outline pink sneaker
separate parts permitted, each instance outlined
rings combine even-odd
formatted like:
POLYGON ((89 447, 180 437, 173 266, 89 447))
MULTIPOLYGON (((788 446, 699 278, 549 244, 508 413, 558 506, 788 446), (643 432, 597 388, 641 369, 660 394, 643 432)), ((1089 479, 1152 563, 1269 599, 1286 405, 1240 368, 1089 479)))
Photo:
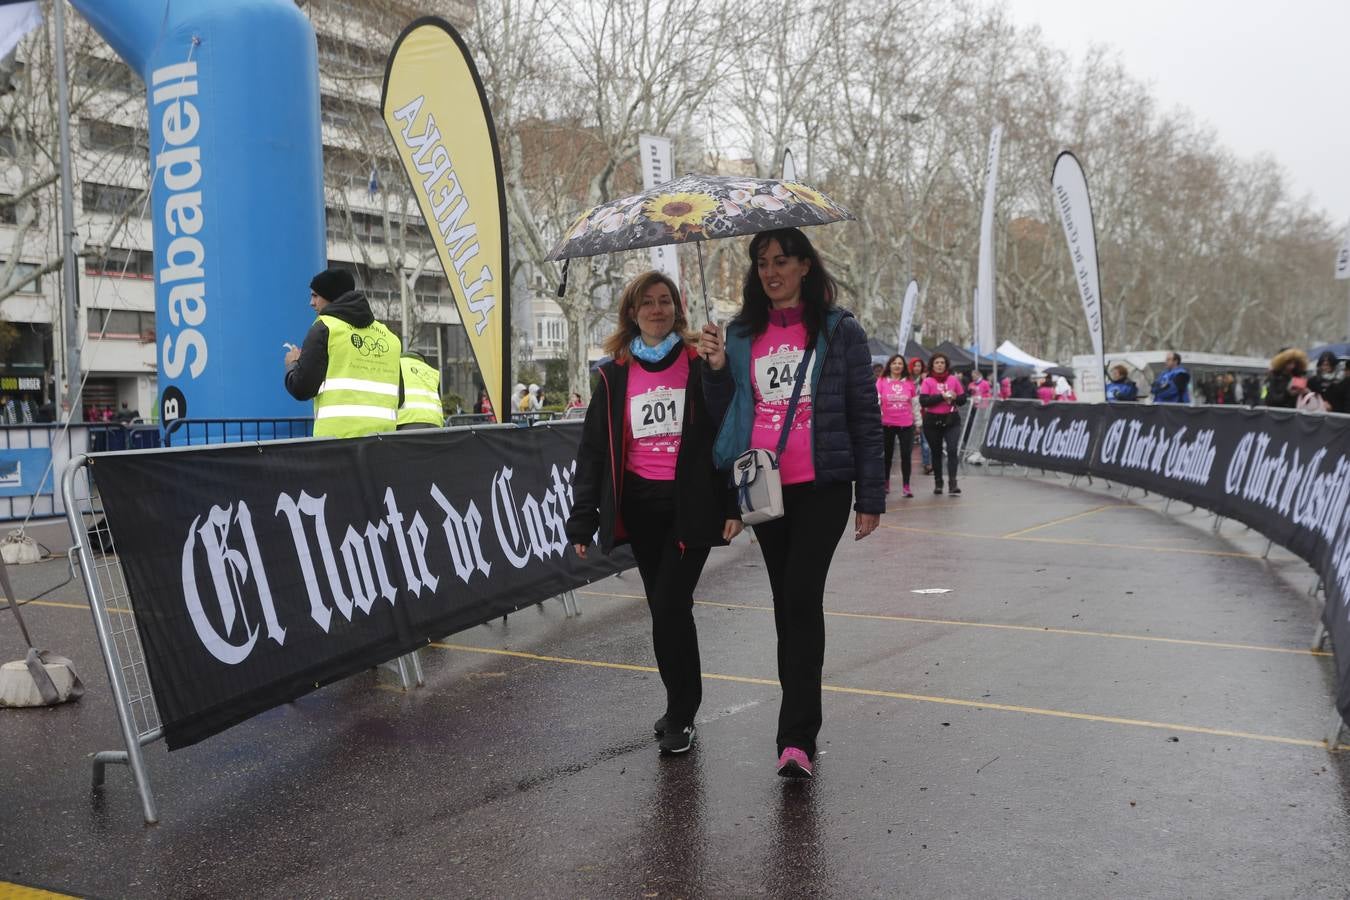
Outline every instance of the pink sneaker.
POLYGON ((903 497, 912 499, 913 495, 909 485, 905 484, 903 487, 903 497))
POLYGON ((813 777, 812 763, 803 751, 795 747, 786 747, 779 758, 777 765, 777 772, 779 776, 796 779, 808 779, 813 777))

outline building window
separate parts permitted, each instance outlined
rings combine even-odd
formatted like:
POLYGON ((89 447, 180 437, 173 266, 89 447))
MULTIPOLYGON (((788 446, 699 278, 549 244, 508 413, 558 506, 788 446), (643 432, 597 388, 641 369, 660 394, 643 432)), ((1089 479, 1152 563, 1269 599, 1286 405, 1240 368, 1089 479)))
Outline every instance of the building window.
POLYGON ((86 181, 82 186, 82 203, 84 211, 120 215, 126 212, 145 219, 149 217, 148 205, 144 201, 146 192, 138 189, 86 181))
POLYGON ((153 252, 149 250, 138 250, 118 248, 109 248, 103 255, 85 257, 85 275, 92 276, 136 278, 153 281, 155 269, 153 252))
POLYGON ((333 241, 353 241, 366 244, 381 245, 385 243, 385 221, 382 216, 350 211, 343 211, 329 207, 327 211, 327 238, 333 241))
POLYGON ((318 56, 321 64, 326 63, 341 67, 354 68, 367 67, 376 62, 376 53, 357 44, 326 34, 317 34, 318 56))
POLYGON ((556 350, 564 348, 566 337, 566 324, 562 319, 554 317, 545 317, 536 320, 536 349, 556 350))
POLYGON ((79 128, 81 145, 89 149, 140 154, 148 153, 149 149, 148 133, 143 129, 90 119, 81 119, 79 128))
MULTIPOLYGON (((18 282, 26 282, 18 289, 18 293, 41 293, 41 277, 33 275, 42 267, 38 264, 19 262, 15 266, 12 274, 8 281, 10 286, 18 282)), ((0 259, 0 273, 6 268, 6 261, 0 259)))
POLYGON ((350 99, 340 99, 324 93, 321 97, 321 124, 343 131, 356 132, 359 125, 367 134, 376 135, 383 139, 386 128, 381 112, 376 106, 366 104, 350 99))
POLYGON ((88 55, 80 55, 76 62, 74 80, 85 85, 108 88, 135 94, 143 89, 143 83, 139 76, 127 65, 119 60, 104 59, 88 55))
POLYGON ((14 202, 13 195, 4 194, 0 194, 0 225, 17 225, 17 204, 14 202))
POLYGON ((92 308, 87 311, 88 335, 110 339, 130 339, 150 342, 155 340, 155 314, 151 312, 92 308))

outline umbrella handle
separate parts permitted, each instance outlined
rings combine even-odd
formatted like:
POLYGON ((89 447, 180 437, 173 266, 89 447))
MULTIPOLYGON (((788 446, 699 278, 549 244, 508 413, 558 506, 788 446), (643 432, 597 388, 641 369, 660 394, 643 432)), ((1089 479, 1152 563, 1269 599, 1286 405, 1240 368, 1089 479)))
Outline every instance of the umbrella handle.
POLYGON ((695 241, 698 258, 700 279, 705 310, 705 317, 707 322, 711 324, 715 324, 706 289, 706 276, 704 270, 704 264, 702 250, 702 241, 695 241))

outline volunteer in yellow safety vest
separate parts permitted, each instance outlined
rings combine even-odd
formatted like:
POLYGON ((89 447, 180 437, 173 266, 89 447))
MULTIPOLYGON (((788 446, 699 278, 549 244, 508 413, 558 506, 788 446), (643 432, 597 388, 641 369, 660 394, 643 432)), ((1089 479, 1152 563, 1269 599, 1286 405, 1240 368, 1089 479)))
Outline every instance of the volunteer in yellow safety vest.
POLYGON ((354 277, 346 270, 333 268, 317 274, 311 282, 310 304, 318 316, 299 348, 290 347, 285 357, 287 391, 298 400, 314 399, 314 436, 353 437, 395 430, 403 392, 400 362, 401 344, 397 336, 375 318, 365 295, 355 289, 354 277))
POLYGON ((410 351, 403 354, 400 361, 404 388, 403 399, 397 414, 397 430, 407 430, 444 427, 445 421, 440 394, 440 372, 426 363, 420 354, 410 351))

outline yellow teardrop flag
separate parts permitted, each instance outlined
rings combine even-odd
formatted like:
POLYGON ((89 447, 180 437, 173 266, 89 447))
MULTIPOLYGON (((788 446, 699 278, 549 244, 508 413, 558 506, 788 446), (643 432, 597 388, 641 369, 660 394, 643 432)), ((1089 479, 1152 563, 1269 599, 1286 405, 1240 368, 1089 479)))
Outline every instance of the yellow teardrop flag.
POLYGON ((507 349, 510 333, 510 303, 507 226, 504 187, 494 126, 482 82, 462 38, 447 22, 430 16, 411 23, 394 45, 385 76, 381 109, 447 277, 494 411, 501 422, 509 418, 507 349))

